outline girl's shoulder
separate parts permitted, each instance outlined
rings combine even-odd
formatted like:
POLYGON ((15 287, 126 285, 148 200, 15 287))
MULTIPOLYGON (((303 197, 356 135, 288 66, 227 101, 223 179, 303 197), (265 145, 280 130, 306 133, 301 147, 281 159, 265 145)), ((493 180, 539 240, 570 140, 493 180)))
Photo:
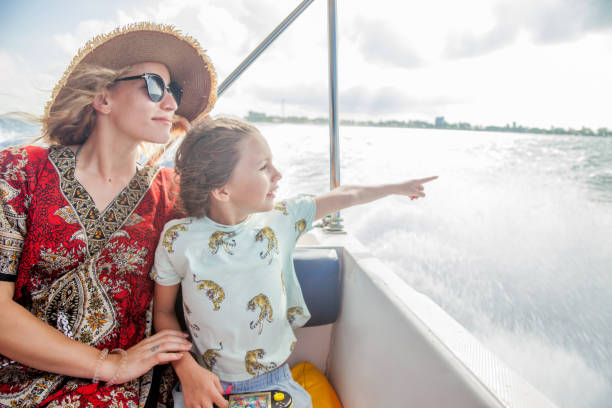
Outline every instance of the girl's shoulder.
POLYGON ((301 218, 304 213, 312 212, 314 205, 314 196, 307 194, 301 194, 294 197, 275 202, 273 209, 270 214, 278 217, 301 218))
POLYGON ((185 217, 183 218, 179 218, 173 219, 169 221, 165 224, 163 232, 165 233, 170 232, 176 230, 180 230, 187 231, 187 226, 193 223, 196 219, 193 217, 185 217))
POLYGON ((184 237, 189 234, 189 225, 195 220, 191 217, 184 218, 179 218, 171 220, 166 223, 160 236, 158 247, 158 251, 162 251, 167 253, 167 257, 175 252, 174 248, 181 242, 185 242, 184 237))

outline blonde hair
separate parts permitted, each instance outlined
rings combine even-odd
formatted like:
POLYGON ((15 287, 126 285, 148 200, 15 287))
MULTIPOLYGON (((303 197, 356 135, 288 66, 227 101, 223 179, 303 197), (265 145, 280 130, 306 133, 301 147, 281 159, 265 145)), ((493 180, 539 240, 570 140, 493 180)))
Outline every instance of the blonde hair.
POLYGON ((180 201, 185 212, 190 216, 198 218, 205 216, 208 212, 210 207, 210 193, 214 190, 223 186, 227 183, 240 157, 239 145, 242 140, 251 135, 260 134, 254 126, 239 120, 227 118, 217 118, 219 119, 198 122, 187 134, 177 150, 175 158, 175 171, 179 180, 179 193, 180 201))
POLYGON ((130 66, 117 70, 94 65, 81 64, 75 68, 68 83, 56 97, 53 107, 46 118, 42 118, 41 121, 44 131, 41 139, 48 144, 57 144, 65 146, 79 144, 83 144, 96 125, 96 112, 92 105, 93 100, 102 90, 111 88, 118 77, 129 70, 130 66))
MULTIPOLYGON (((131 67, 129 66, 116 70, 96 65, 86 64, 80 64, 73 72, 68 83, 56 97, 53 107, 49 112, 47 117, 38 117, 25 113, 13 113, 9 115, 31 123, 35 122, 42 125, 43 135, 27 144, 32 144, 41 140, 48 145, 61 145, 66 146, 83 144, 95 127, 97 115, 92 103, 95 97, 105 89, 110 89, 115 84, 115 80, 126 73, 131 67)), ((156 144, 144 142, 140 144, 140 151, 146 165, 152 165, 159 160, 175 141, 185 135, 189 122, 184 118, 178 115, 174 115, 170 141, 162 146, 156 144)))

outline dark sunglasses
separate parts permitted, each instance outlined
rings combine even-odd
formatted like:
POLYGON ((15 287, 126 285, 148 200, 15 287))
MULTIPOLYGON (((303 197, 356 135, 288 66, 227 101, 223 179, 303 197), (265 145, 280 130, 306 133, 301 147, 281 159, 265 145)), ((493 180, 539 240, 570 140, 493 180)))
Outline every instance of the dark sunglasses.
POLYGON ((148 95, 153 102, 160 102, 163 98, 166 90, 173 96, 178 106, 180 105, 183 93, 183 89, 175 82, 171 82, 167 87, 162 77, 157 74, 151 73, 145 73, 141 75, 127 77, 116 79, 114 82, 124 81, 129 80, 144 79, 148 95))

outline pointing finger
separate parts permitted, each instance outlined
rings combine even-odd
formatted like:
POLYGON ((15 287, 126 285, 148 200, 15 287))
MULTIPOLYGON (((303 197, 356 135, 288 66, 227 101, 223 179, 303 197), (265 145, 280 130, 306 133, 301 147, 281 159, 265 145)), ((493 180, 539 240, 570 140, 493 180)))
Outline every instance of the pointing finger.
POLYGON ((433 176, 425 178, 415 180, 415 182, 419 183, 420 184, 426 183, 434 180, 438 178, 438 176, 433 176))

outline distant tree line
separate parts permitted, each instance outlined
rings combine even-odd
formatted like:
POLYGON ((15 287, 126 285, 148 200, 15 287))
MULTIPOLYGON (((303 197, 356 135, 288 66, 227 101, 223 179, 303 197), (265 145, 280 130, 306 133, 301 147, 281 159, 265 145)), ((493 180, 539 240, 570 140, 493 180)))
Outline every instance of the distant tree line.
MULTIPOLYGON (((339 124, 347 126, 395 127, 400 128, 454 129, 459 130, 487 131, 525 133, 566 135, 603 136, 612 136, 612 131, 604 127, 600 128, 595 131, 586 127, 579 129, 570 128, 566 129, 552 126, 547 129, 532 127, 524 127, 515 123, 502 126, 496 126, 492 125, 488 126, 472 125, 466 122, 449 123, 444 120, 444 116, 436 117, 434 123, 417 120, 404 121, 398 120, 361 121, 349 119, 342 119, 339 124)), ((250 122, 286 123, 303 124, 328 124, 328 117, 323 117, 310 118, 303 116, 289 116, 285 117, 269 115, 259 112, 250 111, 244 119, 250 122)))

